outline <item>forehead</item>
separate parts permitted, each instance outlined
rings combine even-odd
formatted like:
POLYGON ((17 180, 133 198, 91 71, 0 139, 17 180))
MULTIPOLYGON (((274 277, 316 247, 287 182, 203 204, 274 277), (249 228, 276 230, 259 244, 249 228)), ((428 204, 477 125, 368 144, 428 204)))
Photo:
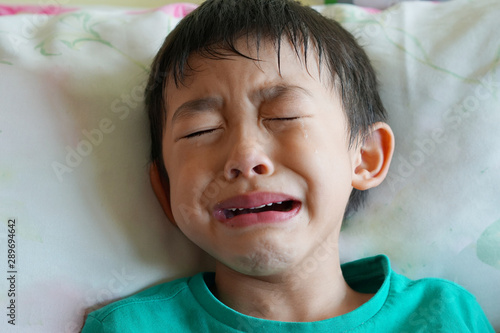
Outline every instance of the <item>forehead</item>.
POLYGON ((321 65, 315 48, 310 46, 308 51, 301 44, 300 49, 296 49, 286 37, 281 41, 281 45, 277 45, 269 40, 263 40, 258 43, 254 38, 248 38, 244 37, 237 40, 234 46, 238 54, 225 48, 212 49, 216 54, 203 52, 191 54, 188 59, 182 76, 182 81, 175 85, 172 75, 167 82, 165 93, 166 93, 167 111, 172 108, 178 99, 186 94, 199 96, 213 93, 225 84, 235 88, 240 87, 250 90, 261 90, 261 92, 252 91, 253 95, 257 94, 270 95, 287 92, 300 92, 300 87, 312 83, 327 88, 334 93, 331 84, 331 76, 328 70, 321 65), (292 89, 284 89, 288 87, 292 89))

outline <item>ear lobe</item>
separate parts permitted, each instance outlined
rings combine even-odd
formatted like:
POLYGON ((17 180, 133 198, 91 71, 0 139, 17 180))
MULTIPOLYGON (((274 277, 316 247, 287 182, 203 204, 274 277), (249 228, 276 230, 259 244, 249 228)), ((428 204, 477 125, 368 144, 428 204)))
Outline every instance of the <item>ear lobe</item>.
POLYGON ((394 135, 389 125, 383 122, 378 122, 372 125, 370 134, 366 139, 361 146, 356 148, 353 169, 353 177, 352 186, 359 190, 366 190, 378 186, 385 178, 388 172, 394 149, 394 135))
POLYGON ((163 210, 168 218, 172 224, 177 225, 173 216, 170 201, 170 191, 169 184, 168 180, 161 176, 156 163, 152 163, 150 167, 150 179, 153 190, 163 210))

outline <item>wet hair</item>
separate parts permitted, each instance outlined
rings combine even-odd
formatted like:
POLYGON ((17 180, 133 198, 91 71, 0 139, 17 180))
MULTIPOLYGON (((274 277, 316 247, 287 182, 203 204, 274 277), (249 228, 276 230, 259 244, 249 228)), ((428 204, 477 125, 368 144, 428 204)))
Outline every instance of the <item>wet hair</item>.
MULTIPOLYGON (((152 64, 151 71, 146 91, 146 106, 150 121, 151 149, 151 161, 157 165, 162 176, 169 180, 163 161, 162 146, 163 131, 166 121, 166 84, 171 81, 178 86, 184 84, 184 80, 191 70, 188 59, 193 54, 212 59, 224 59, 231 55, 237 55, 251 59, 248 55, 243 54, 234 46, 240 38, 255 41, 258 56, 260 42, 273 42, 280 67, 280 49, 283 41, 289 42, 299 58, 306 64, 312 50, 319 63, 319 68, 328 70, 332 85, 340 97, 348 124, 349 146, 358 145, 370 132, 370 127, 373 123, 386 120, 386 113, 378 93, 375 73, 365 52, 358 44, 353 36, 334 20, 326 18, 312 8, 291 0, 207 0, 184 18, 166 38, 152 64)), ((344 216, 348 216, 364 203, 367 193, 353 188, 344 216)))

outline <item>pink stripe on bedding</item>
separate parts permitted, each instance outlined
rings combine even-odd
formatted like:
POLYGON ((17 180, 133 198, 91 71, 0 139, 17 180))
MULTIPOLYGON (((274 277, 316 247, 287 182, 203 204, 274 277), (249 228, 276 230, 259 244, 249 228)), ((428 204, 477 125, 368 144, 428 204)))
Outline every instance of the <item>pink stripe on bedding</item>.
MULTIPOLYGON (((26 5, 12 6, 14 5, 0 5, 0 16, 15 15, 21 13, 55 15, 78 10, 80 8, 73 8, 61 6, 48 6, 26 5)), ((161 11, 176 18, 181 18, 185 16, 195 9, 198 5, 190 3, 177 3, 164 6, 155 9, 131 11, 128 14, 139 14, 154 11, 161 11)))
POLYGON ((55 15, 63 13, 70 12, 77 10, 77 8, 73 8, 60 6, 48 6, 26 5, 15 6, 9 5, 0 5, 0 16, 4 15, 13 15, 21 13, 40 14, 51 15, 55 15))
POLYGON ((362 9, 371 14, 376 14, 382 11, 382 10, 374 8, 368 7, 361 7, 362 9))
POLYGON ((172 16, 177 18, 181 18, 185 16, 191 12, 196 8, 198 7, 197 5, 188 3, 177 3, 179 4, 174 4, 168 5, 158 8, 158 10, 160 10, 172 16))
POLYGON ((161 11, 167 14, 176 18, 182 18, 188 14, 195 9, 198 5, 190 3, 177 3, 173 4, 167 5, 153 9, 152 9, 129 11, 128 14, 140 14, 158 11, 161 11))

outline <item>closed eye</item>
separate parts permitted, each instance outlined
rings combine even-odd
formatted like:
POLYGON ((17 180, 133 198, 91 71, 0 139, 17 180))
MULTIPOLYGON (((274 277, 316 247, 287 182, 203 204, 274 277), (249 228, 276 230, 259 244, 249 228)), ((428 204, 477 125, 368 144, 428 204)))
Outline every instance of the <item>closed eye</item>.
POLYGON ((187 135, 182 138, 188 139, 193 138, 204 135, 204 134, 208 134, 213 132, 217 130, 217 128, 212 128, 214 129, 209 129, 195 132, 187 135))
POLYGON ((278 118, 269 118, 266 120, 270 120, 285 121, 289 121, 298 119, 301 117, 282 117, 278 118))

